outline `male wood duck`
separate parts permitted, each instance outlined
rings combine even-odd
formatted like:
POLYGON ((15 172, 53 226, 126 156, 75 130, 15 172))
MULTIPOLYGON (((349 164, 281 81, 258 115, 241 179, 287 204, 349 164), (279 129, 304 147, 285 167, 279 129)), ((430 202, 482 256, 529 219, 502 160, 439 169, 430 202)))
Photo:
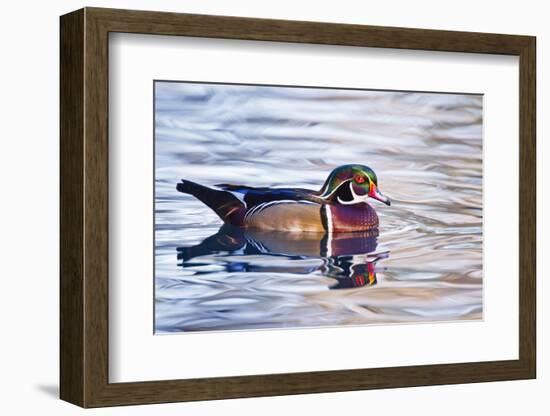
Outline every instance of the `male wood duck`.
POLYGON ((349 232, 375 230, 379 223, 378 217, 373 207, 367 202, 368 198, 373 198, 389 206, 391 201, 379 191, 377 176, 372 169, 363 165, 354 164, 340 166, 332 171, 319 191, 300 188, 279 188, 253 187, 225 184, 215 185, 216 190, 184 179, 176 185, 178 191, 192 195, 212 209, 225 223, 240 227, 269 230, 304 232, 349 232))

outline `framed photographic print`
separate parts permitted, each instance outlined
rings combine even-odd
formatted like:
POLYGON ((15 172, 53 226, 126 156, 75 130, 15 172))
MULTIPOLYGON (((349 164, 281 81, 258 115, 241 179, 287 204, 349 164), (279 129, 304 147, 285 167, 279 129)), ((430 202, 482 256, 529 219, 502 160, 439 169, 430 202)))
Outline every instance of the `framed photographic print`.
POLYGON ((61 399, 86 407, 356 390, 535 378, 536 372, 535 293, 535 103, 535 37, 90 8, 61 16, 61 399))

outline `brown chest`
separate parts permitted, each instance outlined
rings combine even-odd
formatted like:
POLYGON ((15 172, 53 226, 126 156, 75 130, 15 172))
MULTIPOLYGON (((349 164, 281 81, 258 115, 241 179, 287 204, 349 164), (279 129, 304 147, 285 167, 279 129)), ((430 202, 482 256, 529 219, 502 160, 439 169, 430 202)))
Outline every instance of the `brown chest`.
POLYGON ((361 203, 362 204, 348 205, 325 205, 322 214, 327 217, 325 222, 327 230, 334 232, 344 232, 365 231, 377 228, 379 223, 378 217, 374 209, 369 204, 361 203))

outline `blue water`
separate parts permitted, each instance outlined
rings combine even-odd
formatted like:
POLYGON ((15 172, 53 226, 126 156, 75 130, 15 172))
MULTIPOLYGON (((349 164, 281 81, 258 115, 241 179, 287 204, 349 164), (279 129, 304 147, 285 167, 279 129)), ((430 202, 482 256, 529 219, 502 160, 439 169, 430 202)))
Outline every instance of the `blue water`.
POLYGON ((482 319, 482 95, 417 93, 155 82, 155 331, 159 333, 292 327, 307 327, 482 319), (332 169, 348 162, 369 165, 378 176, 380 190, 392 200, 391 207, 372 201, 380 219, 379 235, 355 234, 333 236, 276 232, 245 231, 223 226, 217 215, 193 197, 175 191, 176 183, 183 178, 207 185, 222 183, 319 189, 332 169))

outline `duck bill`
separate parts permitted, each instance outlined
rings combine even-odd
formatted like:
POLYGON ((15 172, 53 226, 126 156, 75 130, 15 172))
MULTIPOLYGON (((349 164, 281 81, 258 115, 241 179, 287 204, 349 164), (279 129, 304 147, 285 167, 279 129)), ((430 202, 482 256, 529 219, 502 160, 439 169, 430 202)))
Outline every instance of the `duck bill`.
POLYGON ((368 196, 381 202, 389 206, 391 205, 391 201, 384 195, 379 191, 376 185, 372 184, 371 185, 370 190, 368 194, 368 196))

